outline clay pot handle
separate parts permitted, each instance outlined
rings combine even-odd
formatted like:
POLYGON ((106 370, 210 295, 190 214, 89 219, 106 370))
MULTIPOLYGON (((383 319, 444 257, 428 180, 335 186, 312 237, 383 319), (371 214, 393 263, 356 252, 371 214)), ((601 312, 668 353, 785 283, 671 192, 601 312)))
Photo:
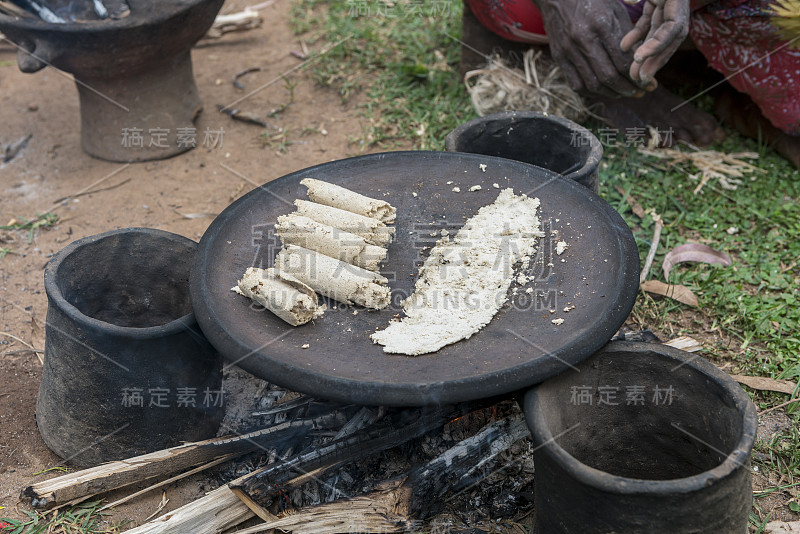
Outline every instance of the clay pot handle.
POLYGON ((17 55, 17 61, 19 69, 23 72, 28 73, 33 73, 42 69, 46 66, 51 65, 55 55, 56 50, 46 41, 41 41, 35 40, 31 43, 26 43, 18 48, 17 55))

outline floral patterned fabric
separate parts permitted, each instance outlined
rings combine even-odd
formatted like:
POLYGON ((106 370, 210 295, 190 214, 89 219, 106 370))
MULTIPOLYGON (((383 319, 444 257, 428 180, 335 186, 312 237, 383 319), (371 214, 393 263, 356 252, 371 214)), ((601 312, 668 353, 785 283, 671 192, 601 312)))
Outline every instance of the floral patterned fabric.
POLYGON ((778 128, 792 135, 800 135, 800 49, 793 47, 791 42, 780 37, 770 22, 769 2, 762 0, 718 0, 691 12, 690 35, 695 45, 705 56, 713 68, 722 73, 734 88, 749 95, 768 119, 778 128))

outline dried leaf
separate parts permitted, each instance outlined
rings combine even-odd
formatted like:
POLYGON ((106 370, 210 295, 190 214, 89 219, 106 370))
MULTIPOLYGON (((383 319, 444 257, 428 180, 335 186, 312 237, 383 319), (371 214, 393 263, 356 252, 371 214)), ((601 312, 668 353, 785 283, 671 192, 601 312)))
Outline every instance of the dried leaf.
POLYGON ((615 189, 621 194, 622 194, 625 200, 631 208, 633 213, 637 216, 642 219, 645 217, 645 211, 641 205, 632 195, 628 195, 624 189, 619 186, 615 186, 615 189))
POLYGON ((800 521, 787 522, 777 521, 773 521, 766 525, 763 532, 765 534, 800 534, 800 521))
POLYGON ((35 313, 31 312, 31 344, 35 346, 42 347, 45 343, 45 333, 43 329, 39 326, 35 313))
POLYGON ((694 352, 698 351, 702 349, 702 344, 698 341, 688 336, 680 336, 664 343, 664 345, 670 346, 676 348, 683 350, 687 352, 694 352))
POLYGON ((672 285, 656 280, 649 280, 640 285, 641 289, 649 293, 655 294, 668 297, 693 307, 698 307, 698 299, 688 287, 681 285, 672 285))
POLYGON ((692 261, 710 264, 721 264, 728 267, 732 264, 731 259, 726 253, 718 251, 706 245, 698 243, 687 243, 678 246, 666 254, 662 266, 664 273, 665 279, 669 281, 669 275, 673 266, 682 262, 692 261))
POLYGON ((796 383, 786 380, 778 380, 766 377, 755 377, 743 375, 730 375, 734 380, 751 388, 762 391, 770 391, 783 393, 791 395, 797 386, 796 383))

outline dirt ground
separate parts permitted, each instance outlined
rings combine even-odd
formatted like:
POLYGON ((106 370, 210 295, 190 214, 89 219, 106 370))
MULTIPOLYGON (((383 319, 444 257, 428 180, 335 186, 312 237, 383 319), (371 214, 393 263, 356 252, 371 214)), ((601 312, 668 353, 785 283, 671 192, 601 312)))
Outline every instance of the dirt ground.
MULTIPOLYGON (((0 224, 50 211, 62 218, 54 228, 37 231, 31 244, 25 232, 3 232, 1 246, 13 249, 0 263, 0 330, 42 349, 47 302, 43 284, 43 268, 52 255, 76 239, 123 227, 149 227, 170 231, 198 241, 214 217, 239 196, 264 183, 302 168, 359 153, 349 139, 361 137, 362 126, 351 107, 343 107, 336 93, 318 88, 303 71, 292 75, 295 102, 267 123, 270 135, 286 129, 291 142, 284 154, 278 145, 265 146, 260 137, 265 128, 230 119, 216 110, 245 94, 231 84, 234 74, 254 66, 262 69, 243 78, 247 92, 266 83, 302 62, 289 52, 303 49, 287 25, 289 0, 279 0, 261 11, 265 22, 261 28, 201 43, 192 53, 195 78, 205 108, 196 124, 198 148, 168 160, 123 165, 94 159, 81 150, 78 95, 72 77, 48 68, 30 76, 17 69, 15 49, 4 42, 0 46, 0 146, 32 133, 29 143, 12 161, 0 164, 0 224), (223 130, 221 147, 203 146, 202 131, 223 130), (81 192, 114 188, 80 196, 66 202, 55 202, 81 192), (182 214, 213 214, 197 218, 186 218, 182 214)), ((38 358, 21 343, 6 335, 0 337, 0 495, 1 517, 24 518, 16 507, 20 488, 55 475, 32 474, 61 464, 61 460, 47 449, 36 428, 34 411, 42 367, 38 358)), ((290 101, 284 82, 277 82, 237 106, 263 117, 290 101)), ((119 509, 116 518, 143 519, 156 509, 160 493, 119 509)), ((198 484, 184 484, 168 491, 168 511, 203 494, 198 484)), ((237 12, 252 2, 227 2, 222 12, 237 12)))

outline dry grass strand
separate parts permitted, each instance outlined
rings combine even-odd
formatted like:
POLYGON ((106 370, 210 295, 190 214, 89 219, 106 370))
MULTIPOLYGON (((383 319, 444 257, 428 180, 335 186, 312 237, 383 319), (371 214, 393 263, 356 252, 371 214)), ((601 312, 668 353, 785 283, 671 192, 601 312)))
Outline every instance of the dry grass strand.
POLYGON ((530 110, 562 116, 577 122, 586 117, 589 113, 580 96, 570 88, 559 67, 541 50, 529 49, 523 56, 523 70, 510 67, 509 62, 496 55, 489 58, 488 65, 484 68, 466 72, 464 79, 475 110, 481 116, 493 113, 512 110, 530 110))

